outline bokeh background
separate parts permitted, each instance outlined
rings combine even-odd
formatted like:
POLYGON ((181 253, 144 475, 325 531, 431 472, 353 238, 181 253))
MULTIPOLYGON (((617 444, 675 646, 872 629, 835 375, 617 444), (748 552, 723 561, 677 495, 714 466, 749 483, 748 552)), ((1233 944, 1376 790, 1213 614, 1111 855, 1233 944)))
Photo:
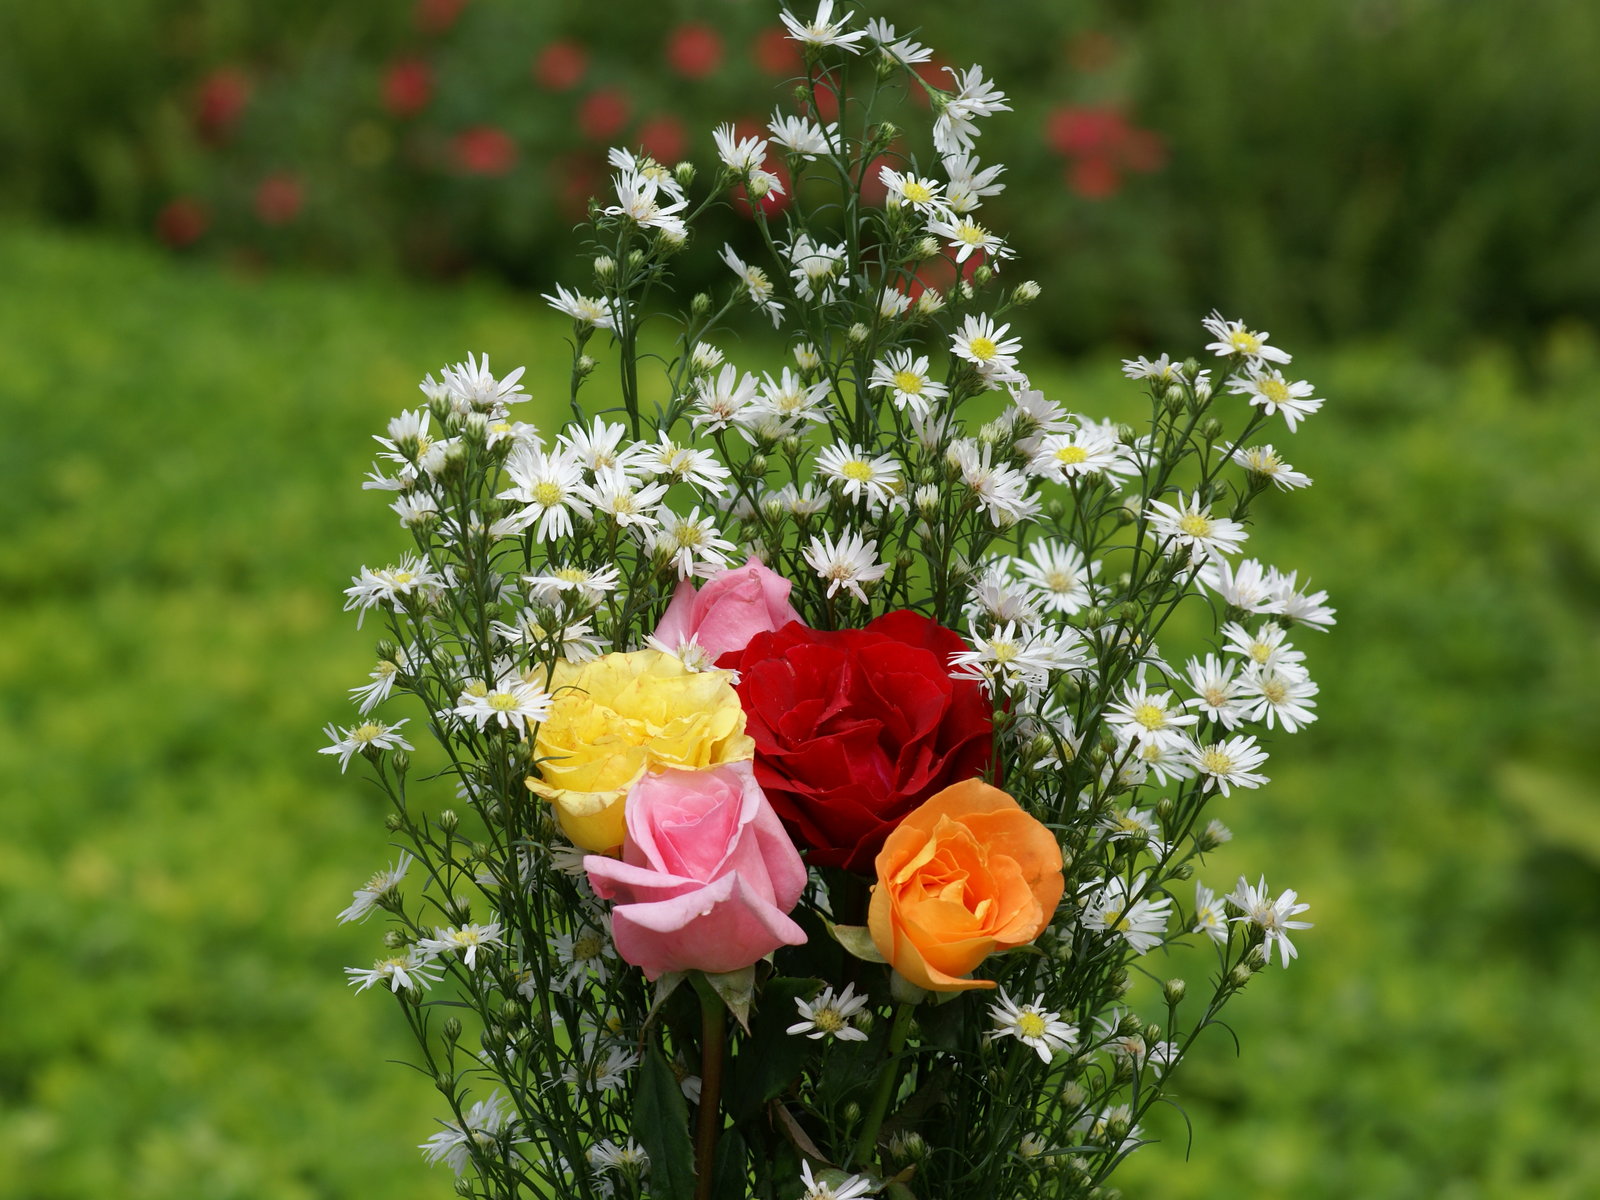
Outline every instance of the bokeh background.
MULTIPOLYGON (((783 97, 794 57, 766 0, 605 6, 568 0, 0 0, 0 409, 11 432, 0 444, 0 1192, 4 1200, 273 1200, 450 1195, 413 1148, 436 1128, 429 1082, 385 1061, 406 1052, 404 1029, 381 997, 348 995, 339 968, 371 960, 376 928, 337 928, 332 917, 386 854, 378 795, 313 752, 370 664, 368 640, 338 608, 347 576, 402 544, 382 503, 358 489, 374 432, 440 364, 486 350, 498 369, 525 363, 535 397, 565 389, 565 327, 536 292, 584 277, 570 230, 613 142, 707 162, 715 122, 759 123, 783 97)), ((1007 192, 985 209, 1045 291, 1026 328, 1029 373, 1072 409, 1120 414, 1138 401, 1116 369, 1120 355, 1199 350, 1198 318, 1215 306, 1271 330, 1329 402, 1285 447, 1318 487, 1268 504, 1253 546, 1332 591, 1341 623, 1309 646, 1323 719, 1278 750, 1272 787, 1228 802, 1235 838, 1213 873, 1260 872, 1313 903, 1301 961, 1256 983, 1230 1010, 1243 1053, 1218 1036, 1187 1062, 1157 1136, 1118 1176, 1130 1198, 1550 1200, 1600 1196, 1600 794, 1594 756, 1600 741, 1600 341, 1600 7, 1563 0, 1194 0, 863 3, 964 65, 983 62, 1016 108, 986 123, 982 156, 1009 164, 1007 192)))

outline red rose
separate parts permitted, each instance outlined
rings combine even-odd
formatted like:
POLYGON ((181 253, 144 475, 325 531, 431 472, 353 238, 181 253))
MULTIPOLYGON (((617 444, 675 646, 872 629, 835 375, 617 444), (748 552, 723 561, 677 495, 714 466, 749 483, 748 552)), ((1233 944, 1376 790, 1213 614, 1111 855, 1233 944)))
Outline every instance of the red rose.
POLYGON ((900 820, 937 791, 985 772, 991 761, 992 708, 977 682, 950 678, 949 656, 969 649, 957 634, 916 613, 898 610, 860 629, 820 632, 793 622, 774 632, 757 634, 743 651, 723 655, 717 665, 741 672, 737 689, 746 714, 746 732, 755 740, 756 777, 772 804, 813 862, 871 875, 875 856, 900 820))

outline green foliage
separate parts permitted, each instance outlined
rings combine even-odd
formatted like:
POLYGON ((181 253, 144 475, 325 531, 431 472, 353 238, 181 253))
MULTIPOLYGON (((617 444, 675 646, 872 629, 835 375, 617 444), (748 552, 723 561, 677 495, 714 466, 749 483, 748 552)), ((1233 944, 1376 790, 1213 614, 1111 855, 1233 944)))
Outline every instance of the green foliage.
MULTIPOLYGON (((565 393, 565 324, 535 306, 479 289, 435 296, 386 284, 285 278, 253 282, 112 245, 11 231, 0 235, 0 401, 14 434, 0 443, 9 522, 0 549, 3 839, 0 843, 0 1013, 0 1196, 7 1200, 449 1196, 450 1176, 415 1153, 443 1110, 427 1085, 387 1063, 409 1040, 386 997, 348 994, 339 971, 370 956, 374 930, 338 928, 332 918, 372 868, 382 799, 333 775, 318 730, 370 665, 352 658, 338 591, 361 561, 386 558, 395 543, 357 486, 370 456, 361 445, 424 371, 482 349, 501 370, 521 362, 555 414, 565 393)), ((1238 834, 1203 874, 1224 887, 1272 848, 1267 880, 1313 903, 1298 963, 1229 1009, 1245 1050, 1237 1060, 1225 1035, 1201 1043, 1174 1081, 1195 1135, 1187 1163, 1182 1116, 1152 1116, 1156 1137, 1120 1170, 1130 1196, 1578 1198, 1597 1189, 1600 1039, 1590 1019, 1600 968, 1591 930, 1600 890, 1594 847, 1600 552, 1592 495, 1600 352, 1590 331, 1570 326, 1545 338, 1529 370, 1487 347, 1435 364, 1387 343, 1322 354, 1286 337, 1328 405, 1277 447, 1319 487, 1269 499, 1259 556, 1308 568, 1340 609, 1337 630, 1310 646, 1323 717, 1267 768, 1274 783, 1217 809, 1238 834)), ((1072 406, 1096 413, 1138 397, 1103 350, 1090 365, 1038 372, 1038 382, 1072 406)), ((1160 978, 1184 973, 1184 961, 1152 961, 1160 978)))

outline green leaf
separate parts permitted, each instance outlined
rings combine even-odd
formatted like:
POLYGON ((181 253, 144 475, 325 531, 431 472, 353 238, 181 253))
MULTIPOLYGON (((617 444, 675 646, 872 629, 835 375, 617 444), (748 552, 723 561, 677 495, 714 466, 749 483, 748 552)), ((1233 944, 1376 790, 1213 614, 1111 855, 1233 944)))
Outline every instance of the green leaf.
POLYGON ((712 1195, 729 1200, 740 1200, 750 1194, 750 1185, 747 1166, 747 1150, 743 1139, 737 1129, 727 1129, 722 1134, 718 1143, 714 1170, 712 1195))
POLYGON ((652 1040, 641 1063, 634 1101, 634 1134, 650 1158, 651 1194, 654 1200, 693 1200, 696 1184, 687 1106, 676 1078, 657 1044, 652 1040))
POLYGON ((848 925, 837 925, 828 921, 827 926, 830 934, 851 955, 863 961, 879 964, 886 964, 887 960, 878 949, 871 936, 870 930, 866 926, 848 925))
POLYGON ((737 1020, 744 1031, 749 1032, 749 1015, 754 993, 755 968, 753 964, 737 971, 715 974, 707 972, 703 974, 707 983, 737 1020))
POLYGON ((729 1059, 724 1091, 725 1108, 738 1120, 757 1114, 767 1102, 781 1094, 799 1075, 807 1060, 819 1050, 816 1042, 786 1033, 787 1027, 798 1020, 795 998, 814 996, 822 987, 817 980, 774 976, 763 984, 752 1024, 752 1036, 741 1043, 740 1052, 729 1059))

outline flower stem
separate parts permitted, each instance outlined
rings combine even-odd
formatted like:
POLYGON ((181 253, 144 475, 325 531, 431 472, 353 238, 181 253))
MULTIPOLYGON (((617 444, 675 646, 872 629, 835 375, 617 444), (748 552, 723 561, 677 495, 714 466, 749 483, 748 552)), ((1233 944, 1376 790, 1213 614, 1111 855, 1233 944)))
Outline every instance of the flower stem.
POLYGON ((877 1138, 898 1081, 899 1055, 905 1044, 910 1029, 915 1005, 903 1002, 896 1009, 886 1049, 887 1059, 881 1068, 876 1087, 862 1131, 852 1154, 845 1164, 847 1170, 855 1161, 869 1158, 874 1150, 877 1138))
POLYGON ((726 1039, 726 1008, 721 998, 698 973, 694 981, 700 998, 702 1018, 701 1055, 701 1093, 697 1116, 695 1140, 696 1200, 712 1200, 715 1153, 721 1126, 720 1097, 726 1039))

